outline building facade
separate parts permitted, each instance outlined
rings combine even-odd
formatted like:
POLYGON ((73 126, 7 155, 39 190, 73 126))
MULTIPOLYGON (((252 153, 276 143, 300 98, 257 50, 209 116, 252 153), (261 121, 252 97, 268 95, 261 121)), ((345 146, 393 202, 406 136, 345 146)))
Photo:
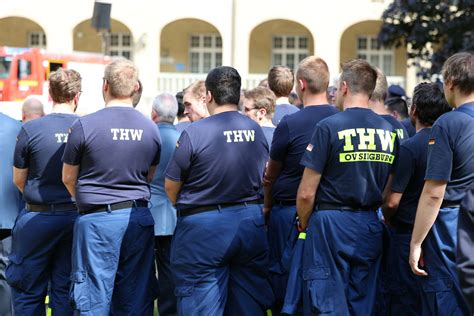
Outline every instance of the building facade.
POLYGON ((341 63, 354 58, 364 58, 383 70, 389 78, 389 82, 397 83, 409 89, 415 84, 414 70, 407 68, 406 48, 382 48, 377 41, 377 35, 382 23, 380 17, 391 1, 385 0, 334 0, 330 1, 312 0, 203 0, 199 1, 183 0, 168 1, 134 0, 112 0, 110 35, 99 34, 91 25, 94 1, 75 1, 49 0, 42 1, 24 0, 9 1, 3 0, 0 15, 0 46, 27 47, 41 47, 54 52, 84 51, 101 53, 105 48, 110 55, 122 55, 135 61, 140 69, 140 76, 145 85, 145 100, 162 91, 177 92, 194 80, 205 77, 208 70, 218 65, 230 65, 236 68, 243 77, 243 87, 252 87, 265 77, 270 67, 279 64, 295 68, 300 60, 309 55, 317 55, 327 61, 333 79, 339 72, 341 63))

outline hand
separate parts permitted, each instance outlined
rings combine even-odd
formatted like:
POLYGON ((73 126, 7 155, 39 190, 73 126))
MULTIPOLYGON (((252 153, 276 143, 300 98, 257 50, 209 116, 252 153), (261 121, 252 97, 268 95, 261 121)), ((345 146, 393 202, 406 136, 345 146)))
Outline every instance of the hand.
POLYGON ((303 226, 300 221, 298 217, 296 219, 296 227, 297 231, 301 233, 301 232, 305 232, 307 227, 306 226, 306 225, 303 226))
POLYGON ((270 214, 271 208, 272 207, 268 207, 264 206, 262 212, 263 210, 263 215, 266 216, 268 216, 270 214))
POLYGON ((424 270, 419 267, 424 267, 425 265, 422 253, 421 245, 410 245, 409 264, 414 274, 420 276, 428 276, 428 273, 424 270))

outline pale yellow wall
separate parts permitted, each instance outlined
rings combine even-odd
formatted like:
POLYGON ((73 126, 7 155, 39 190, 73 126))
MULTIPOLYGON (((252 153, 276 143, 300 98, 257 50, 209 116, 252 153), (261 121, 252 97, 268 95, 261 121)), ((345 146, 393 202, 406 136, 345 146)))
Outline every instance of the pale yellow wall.
POLYGON ((163 59, 167 59, 173 63, 161 63, 160 68, 162 72, 178 72, 176 69, 176 64, 185 64, 185 69, 181 72, 189 72, 189 39, 191 34, 200 34, 204 33, 211 34, 219 34, 218 30, 212 25, 204 21, 196 19, 182 19, 170 23, 163 28, 160 37, 160 55, 163 59))
MULTIPOLYGON (((80 23, 74 28, 73 33, 74 38, 73 43, 73 51, 99 52, 98 53, 102 52, 102 45, 101 36, 97 32, 91 25, 91 21, 90 19, 80 23)), ((111 19, 111 33, 131 33, 130 29, 125 25, 117 20, 111 19)))
POLYGON ((296 35, 307 36, 309 40, 309 55, 314 54, 314 43, 312 35, 308 29, 302 25, 293 21, 283 20, 271 20, 263 23, 254 28, 250 36, 249 51, 249 73, 267 73, 272 66, 272 57, 271 53, 272 49, 272 37, 278 35, 296 35))
MULTIPOLYGON (((381 21, 365 21, 353 25, 344 31, 341 37, 340 56, 340 60, 341 64, 357 57, 357 42, 358 36, 377 36, 380 30, 382 23, 381 21)), ((406 49, 405 47, 395 48, 395 76, 406 76, 407 64, 406 49)))
POLYGON ((8 17, 0 19, 0 45, 4 46, 19 47, 28 47, 28 33, 33 32, 44 32, 41 26, 31 20, 25 18, 15 17, 8 17))

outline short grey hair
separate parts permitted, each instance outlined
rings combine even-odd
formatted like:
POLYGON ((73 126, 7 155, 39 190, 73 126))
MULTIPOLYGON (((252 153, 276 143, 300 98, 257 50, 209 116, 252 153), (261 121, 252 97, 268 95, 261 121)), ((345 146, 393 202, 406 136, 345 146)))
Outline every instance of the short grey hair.
POLYGON ((177 115, 178 111, 178 104, 175 96, 169 93, 163 93, 157 96, 156 96, 153 102, 152 106, 152 110, 158 115, 161 122, 173 123, 177 115))

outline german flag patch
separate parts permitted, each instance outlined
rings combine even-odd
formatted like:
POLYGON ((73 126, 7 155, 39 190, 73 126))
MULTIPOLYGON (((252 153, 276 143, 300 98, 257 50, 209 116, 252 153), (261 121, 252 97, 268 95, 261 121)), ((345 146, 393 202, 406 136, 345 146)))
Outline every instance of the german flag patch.
POLYGON ((434 145, 435 144, 435 140, 436 139, 433 138, 429 139, 428 144, 429 145, 434 145))

